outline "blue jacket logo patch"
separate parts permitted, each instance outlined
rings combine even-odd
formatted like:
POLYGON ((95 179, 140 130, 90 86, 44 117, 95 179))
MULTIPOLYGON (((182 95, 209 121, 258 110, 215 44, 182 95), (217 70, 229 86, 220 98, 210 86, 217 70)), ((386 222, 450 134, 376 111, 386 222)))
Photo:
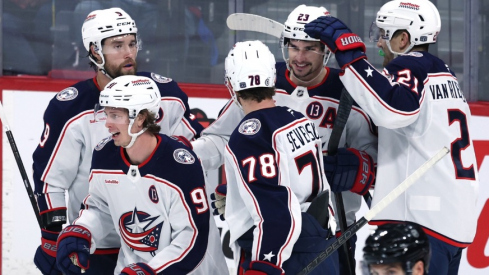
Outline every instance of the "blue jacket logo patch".
POLYGON ((165 77, 155 73, 151 73, 151 76, 153 80, 159 83, 168 83, 172 81, 172 79, 167 77, 165 77))
POLYGON ((190 152, 185 149, 179 148, 181 149, 176 149, 173 154, 174 158, 178 163, 185 164, 192 164, 195 162, 195 158, 194 157, 190 152))
POLYGON ((69 87, 59 92, 56 96, 56 98, 60 101, 67 101, 72 100, 78 96, 78 90, 74 87, 69 87))
POLYGON ((109 136, 103 139, 95 146, 94 150, 99 151, 110 141, 112 140, 112 135, 109 136))
POLYGON ((239 133, 246 135, 252 135, 257 134, 261 127, 261 122, 257 119, 256 118, 252 118, 242 122, 238 129, 239 133))

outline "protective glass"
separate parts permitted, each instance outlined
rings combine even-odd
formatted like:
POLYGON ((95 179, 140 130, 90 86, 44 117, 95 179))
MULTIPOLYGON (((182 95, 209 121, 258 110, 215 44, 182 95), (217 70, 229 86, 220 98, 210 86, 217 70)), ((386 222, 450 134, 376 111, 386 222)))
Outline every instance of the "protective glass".
POLYGON ((369 38, 370 42, 378 42, 380 39, 387 40, 389 39, 389 37, 385 35, 385 30, 378 28, 374 20, 371 25, 369 31, 369 38))
POLYGON ((110 37, 106 39, 103 44, 102 51, 103 54, 110 54, 115 55, 122 54, 126 54, 130 53, 135 55, 142 48, 142 44, 140 39, 136 39, 135 35, 131 34, 125 34, 125 35, 110 37))
POLYGON ((107 108, 102 107, 100 104, 96 104, 94 110, 94 120, 97 122, 111 123, 114 124, 127 125, 129 124, 129 120, 127 110, 122 108, 107 107, 107 108))
POLYGON ((94 107, 94 119, 92 119, 96 122, 105 122, 106 120, 106 116, 104 112, 104 107, 102 107, 98 102, 94 107))

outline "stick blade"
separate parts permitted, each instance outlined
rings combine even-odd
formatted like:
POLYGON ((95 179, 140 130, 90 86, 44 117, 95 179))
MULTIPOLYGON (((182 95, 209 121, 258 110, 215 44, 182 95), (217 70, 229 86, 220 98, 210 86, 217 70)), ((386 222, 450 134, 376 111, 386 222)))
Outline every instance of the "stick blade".
POLYGON ((257 15, 245 13, 236 13, 229 15, 226 21, 228 28, 232 30, 238 30, 251 31, 263 33, 271 35, 275 37, 280 38, 283 30, 284 30, 284 25, 278 22, 268 18, 257 15))

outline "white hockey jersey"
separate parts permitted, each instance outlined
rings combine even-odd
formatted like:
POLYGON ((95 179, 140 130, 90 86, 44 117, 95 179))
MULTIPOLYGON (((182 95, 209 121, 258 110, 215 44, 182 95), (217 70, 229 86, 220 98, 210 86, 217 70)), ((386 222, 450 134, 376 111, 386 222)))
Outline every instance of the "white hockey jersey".
POLYGON ((293 247, 301 232, 302 219, 301 212, 305 212, 316 195, 325 190, 329 190, 329 185, 323 172, 323 162, 321 150, 321 140, 314 124, 301 114, 286 107, 275 107, 254 111, 245 116, 231 136, 225 152, 225 164, 227 180, 227 199, 225 217, 230 229, 230 243, 232 244, 255 225, 251 261, 268 261, 280 267, 290 257, 293 247))
POLYGON ((92 234, 92 252, 103 239, 115 229, 121 240, 121 248, 115 274, 119 274, 124 267, 132 263, 145 262, 159 274, 227 274, 228 271, 222 250, 218 231, 206 197, 204 174, 199 161, 194 153, 179 142, 165 135, 158 135, 157 147, 151 156, 140 165, 131 165, 124 152, 123 148, 115 146, 113 141, 109 140, 95 149, 91 168, 89 194, 84 202, 84 208, 73 224, 85 226, 92 234))
MULTIPOLYGON (((39 144, 33 155, 33 177, 35 185, 35 191, 41 214, 58 209, 68 209, 68 222, 71 223, 78 215, 82 201, 88 193, 88 179, 93 149, 101 140, 110 136, 104 121, 95 120, 94 107, 99 100, 100 88, 97 84, 95 77, 78 83, 58 93, 51 101, 44 114, 45 127, 39 144), (65 200, 65 190, 68 191, 69 199, 67 206, 65 200)), ((160 118, 157 122, 161 127, 161 132, 170 135, 181 135, 191 139, 204 128, 195 121, 191 121, 187 97, 174 81, 153 73, 141 72, 137 74, 152 78, 159 87, 162 97, 160 113, 160 118)), ((106 242, 110 243, 115 240, 108 238, 106 242)), ((107 248, 118 246, 108 244, 107 248)), ((99 247, 105 247, 101 243, 99 247)))
MULTIPOLYGON (((323 152, 327 152, 327 147, 336 115, 343 85, 339 78, 339 70, 331 68, 326 68, 327 74, 321 83, 315 86, 307 87, 297 86, 290 80, 288 71, 284 62, 276 63, 277 74, 275 102, 277 106, 286 106, 300 112, 309 119, 314 122, 322 142, 321 148, 323 152)), ((192 142, 194 150, 202 161, 205 170, 211 170, 216 169, 224 163, 224 149, 231 134, 238 124, 244 118, 244 113, 233 101, 229 101, 215 121, 203 131, 201 137, 192 142)), ((377 154, 377 144, 376 127, 371 122, 367 114, 355 104, 353 107, 340 141, 339 147, 350 147, 365 151, 376 160, 377 154)), ((342 193, 345 206, 345 212, 348 224, 352 224, 355 220, 355 214, 361 207, 361 196, 348 191, 342 193)))
POLYGON ((416 183, 374 218, 372 223, 377 224, 387 221, 410 221, 418 223, 423 226, 428 234, 452 245, 460 247, 468 246, 474 238, 477 221, 476 208, 479 184, 476 160, 472 141, 470 137, 471 116, 469 107, 453 72, 445 65, 443 61, 427 52, 413 52, 396 57, 380 74, 367 60, 357 61, 347 67, 341 79, 357 103, 368 113, 379 129, 379 153, 377 165, 377 175, 373 202, 373 206, 427 160, 445 146, 450 149, 450 153, 434 166, 416 183))

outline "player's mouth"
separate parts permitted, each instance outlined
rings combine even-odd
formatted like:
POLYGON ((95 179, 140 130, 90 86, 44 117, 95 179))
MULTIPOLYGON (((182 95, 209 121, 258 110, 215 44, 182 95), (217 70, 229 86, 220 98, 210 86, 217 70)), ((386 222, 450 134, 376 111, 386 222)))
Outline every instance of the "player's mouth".
POLYGON ((311 65, 308 63, 299 63, 295 62, 293 63, 297 69, 302 70, 303 70, 309 66, 311 65))
POLYGON ((120 134, 120 132, 112 132, 114 133, 110 133, 112 134, 112 138, 115 138, 119 136, 120 134))

